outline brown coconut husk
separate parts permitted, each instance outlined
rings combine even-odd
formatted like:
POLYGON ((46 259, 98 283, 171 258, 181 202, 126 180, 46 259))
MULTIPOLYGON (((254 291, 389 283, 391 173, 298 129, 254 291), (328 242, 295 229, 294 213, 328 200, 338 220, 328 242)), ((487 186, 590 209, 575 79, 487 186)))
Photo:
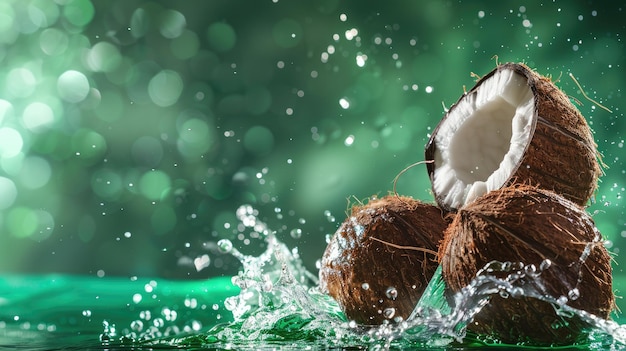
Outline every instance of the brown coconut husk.
MULTIPOLYGON (((442 274, 450 293, 457 292, 470 283, 480 269, 491 261, 518 262, 539 267, 544 260, 549 259, 552 263, 540 276, 546 295, 557 298, 568 295, 574 289, 578 289, 579 297, 568 301, 567 305, 606 319, 615 305, 612 284, 610 257, 590 216, 573 203, 551 192, 523 185, 490 192, 460 210, 447 230, 440 251, 442 274), (588 257, 583 254, 587 249, 588 257)), ((567 318, 557 315, 552 304, 533 298, 504 298, 497 294, 492 296, 490 302, 475 317, 468 329, 476 333, 491 335, 505 343, 556 344, 569 344, 584 336, 583 329, 589 326, 577 317, 567 318)))
POLYGON ((380 324, 384 321, 394 322, 406 319, 412 312, 438 265, 437 250, 447 224, 439 208, 408 197, 389 195, 382 198, 370 200, 367 204, 353 207, 350 215, 340 226, 329 243, 323 256, 319 274, 321 290, 332 296, 338 303, 349 319, 363 325, 373 325, 380 324))
MULTIPOLYGON (((597 180, 601 173, 601 169, 598 159, 598 154, 591 130, 585 119, 568 98, 549 78, 540 75, 522 63, 507 63, 498 65, 495 69, 477 81, 476 85, 459 99, 449 110, 432 134, 426 146, 425 157, 427 161, 435 160, 438 147, 435 138, 441 126, 454 111, 456 106, 464 99, 477 91, 485 81, 503 70, 511 70, 525 78, 534 95, 535 103, 532 125, 529 131, 531 138, 526 147, 525 154, 502 187, 506 187, 518 183, 531 184, 554 192, 579 205, 585 205, 593 195, 597 187, 597 180)), ((443 200, 443 195, 437 193, 433 186, 434 194, 439 205, 446 210, 455 210, 443 200)), ((427 169, 432 181, 435 170, 438 166, 437 162, 428 162, 427 169)))

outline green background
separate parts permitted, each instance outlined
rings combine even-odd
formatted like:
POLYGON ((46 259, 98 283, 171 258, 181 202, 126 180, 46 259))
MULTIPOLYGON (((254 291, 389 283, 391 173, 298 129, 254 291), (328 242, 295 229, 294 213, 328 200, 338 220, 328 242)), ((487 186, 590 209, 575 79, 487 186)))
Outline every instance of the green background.
MULTIPOLYGON (((349 202, 392 191, 394 177, 408 165, 423 160, 423 149, 430 133, 448 107, 475 83, 471 73, 486 74, 499 62, 523 62, 552 79, 576 101, 591 125, 607 168, 593 205, 589 208, 615 257, 615 286, 619 293, 626 282, 620 251, 626 244, 623 94, 625 50, 623 41, 625 4, 614 1, 534 1, 362 1, 228 0, 180 1, 0 0, 0 273, 61 273, 104 276, 150 276, 197 279, 234 273, 239 262, 218 252, 215 242, 226 237, 242 252, 254 254, 261 251, 264 242, 241 226, 235 214, 240 205, 252 204, 261 220, 291 247, 297 247, 312 271, 326 246, 326 239, 345 217, 349 202), (611 114, 585 100, 568 74, 576 76, 588 95, 612 110, 611 114), (207 267, 198 271, 193 261, 202 256, 207 267)), ((432 202, 425 166, 417 166, 403 174, 396 185, 399 193, 432 202)))

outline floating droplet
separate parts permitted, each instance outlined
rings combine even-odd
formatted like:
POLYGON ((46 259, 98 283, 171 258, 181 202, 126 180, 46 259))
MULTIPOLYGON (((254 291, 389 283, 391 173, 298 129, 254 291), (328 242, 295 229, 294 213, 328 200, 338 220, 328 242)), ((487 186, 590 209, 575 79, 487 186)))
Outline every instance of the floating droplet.
POLYGON ((164 320, 161 318, 155 318, 153 321, 153 325, 158 328, 162 328, 165 324, 164 320))
POLYGON ((184 301, 185 306, 189 308, 193 309, 197 308, 198 304, 198 302, 196 298, 186 298, 184 301))
POLYGON ((396 288, 394 287, 389 287, 386 291, 386 296, 391 299, 394 300, 397 298, 398 294, 398 292, 396 288))
POLYGON ((233 248, 233 245, 231 241, 227 239, 222 239, 218 241, 217 246, 220 252, 226 254, 231 252, 233 248))
POLYGON ((193 320, 191 323, 191 328, 195 331, 199 331, 202 327, 202 323, 196 320, 193 320))
POLYGON ((332 238, 332 234, 326 234, 325 236, 325 240, 326 244, 329 244, 332 238))
POLYGON ((549 268, 551 265, 552 264, 551 260, 547 259, 546 259, 542 261, 539 268, 541 272, 549 268))
POLYGON ((295 239, 300 239, 302 235, 302 230, 298 228, 297 228, 290 230, 290 236, 295 239))
POLYGON ((568 292, 568 296, 569 300, 577 300, 580 296, 580 292, 578 288, 574 288, 568 292))
POLYGON ((177 314, 176 310, 171 309, 167 307, 163 307, 161 311, 161 315, 168 321, 175 321, 177 318, 177 314))
POLYGON ((203 255, 195 258, 194 261, 194 265, 196 269, 198 272, 205 268, 207 268, 210 264, 210 257, 206 254, 203 255))
POLYGON ((131 322, 130 326, 133 331, 138 332, 142 331, 143 329, 143 322, 140 320, 135 320, 131 322))
POLYGON ((395 308, 385 308, 383 311, 383 316, 388 319, 390 319, 394 317, 396 311, 395 308))

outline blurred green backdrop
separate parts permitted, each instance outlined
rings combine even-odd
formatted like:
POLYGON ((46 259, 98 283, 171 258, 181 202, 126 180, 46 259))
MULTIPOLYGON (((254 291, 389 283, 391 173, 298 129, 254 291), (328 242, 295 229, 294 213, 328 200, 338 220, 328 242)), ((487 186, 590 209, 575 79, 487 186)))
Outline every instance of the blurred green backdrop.
MULTIPOLYGON (((0 273, 62 273, 92 275, 155 276, 170 278, 199 278, 236 273, 238 262, 214 249, 219 238, 229 238, 242 252, 257 253, 263 242, 243 230, 234 213, 241 204, 250 204, 280 239, 299 249, 308 266, 314 270, 330 235, 344 218, 350 198, 360 199, 390 191, 394 177, 405 167, 423 159, 424 143, 444 112, 474 81, 471 72, 482 75, 494 68, 497 62, 520 61, 555 79, 565 92, 580 102, 579 109, 589 120, 607 168, 591 210, 615 257, 616 288, 623 292, 626 281, 620 249, 626 247, 624 133, 623 111, 625 4, 617 1, 371 1, 221 0, 181 1, 93 0, 0 0, 0 273), (576 76, 588 95, 612 110, 611 114, 586 101, 568 74, 576 76)), ((432 201, 425 167, 417 166, 400 177, 397 189, 402 194, 432 201)))

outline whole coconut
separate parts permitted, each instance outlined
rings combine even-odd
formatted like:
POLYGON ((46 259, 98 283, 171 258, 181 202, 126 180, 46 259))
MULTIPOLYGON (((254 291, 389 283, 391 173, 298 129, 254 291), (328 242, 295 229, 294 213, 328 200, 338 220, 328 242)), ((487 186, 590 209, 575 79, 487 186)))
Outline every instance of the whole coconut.
MULTIPOLYGON (((538 277, 539 282, 533 286, 540 289, 541 294, 561 301, 574 308, 586 311, 605 320, 615 306, 612 285, 610 257, 603 243, 602 238, 591 217, 577 205, 551 192, 528 186, 521 185, 496 190, 480 197, 470 204, 460 209, 445 234, 445 238, 440 248, 440 257, 443 278, 447 285, 449 295, 459 291, 473 280, 481 269, 493 261, 517 263, 543 269, 538 277)), ((510 296, 506 298, 494 293, 487 305, 477 314, 467 329, 480 334, 489 335, 505 343, 523 343, 539 345, 569 344, 584 336, 585 323, 577 317, 567 318, 556 313, 554 304, 535 298, 510 296)), ((493 272, 501 277, 508 272, 493 272)))
POLYGON ((338 303, 348 318, 362 325, 372 325, 403 320, 411 314, 437 267, 437 250, 447 224, 441 210, 434 205, 426 204, 408 197, 389 195, 379 199, 374 198, 364 205, 354 206, 349 217, 342 223, 330 241, 323 256, 319 274, 321 290, 331 295, 338 303))

